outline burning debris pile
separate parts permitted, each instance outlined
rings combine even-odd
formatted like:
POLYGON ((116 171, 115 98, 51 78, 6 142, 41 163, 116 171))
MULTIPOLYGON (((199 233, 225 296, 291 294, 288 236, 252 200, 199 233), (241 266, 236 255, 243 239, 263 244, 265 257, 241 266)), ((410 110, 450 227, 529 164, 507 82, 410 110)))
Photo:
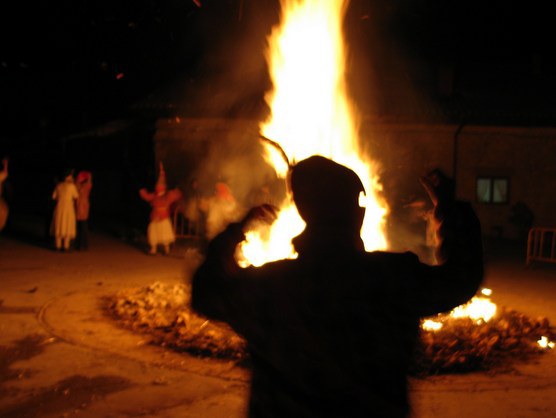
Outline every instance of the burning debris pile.
MULTIPOLYGON (((478 296, 468 303, 450 312, 423 321, 421 336, 412 373, 421 376, 450 373, 463 373, 480 370, 499 371, 509 370, 515 361, 527 361, 554 347, 556 335, 547 318, 532 319, 521 313, 503 308, 496 313, 496 306, 486 298, 478 296), (477 313, 477 305, 483 313, 477 313)), ((151 344, 198 355, 240 361, 246 357, 246 343, 225 324, 209 321, 189 310, 189 289, 184 285, 173 285, 156 282, 147 287, 123 291, 108 300, 107 311, 127 328, 149 335, 151 344)))
POLYGON ((489 320, 477 320, 470 317, 455 317, 450 314, 443 314, 423 322, 420 341, 418 345, 413 374, 422 375, 453 373, 462 373, 481 370, 499 370, 510 369, 513 362, 529 360, 555 345, 551 340, 555 338, 556 334, 551 328, 547 318, 532 319, 521 313, 514 310, 504 309, 489 320))
POLYGON ((245 341, 231 330, 226 324, 210 321, 198 315, 189 309, 189 303, 190 289, 184 285, 173 285, 156 282, 147 287, 125 290, 108 299, 107 308, 108 312, 127 328, 136 331, 150 335, 150 344, 166 347, 174 350, 187 352, 197 355, 236 360, 244 358, 246 350, 245 341))

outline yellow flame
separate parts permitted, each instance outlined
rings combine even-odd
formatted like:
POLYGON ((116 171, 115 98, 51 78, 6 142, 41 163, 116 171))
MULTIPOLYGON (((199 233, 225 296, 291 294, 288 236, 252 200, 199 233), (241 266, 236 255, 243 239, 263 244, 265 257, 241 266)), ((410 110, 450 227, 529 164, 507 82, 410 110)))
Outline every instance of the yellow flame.
POLYGON ((549 349, 547 348, 551 349, 555 347, 555 343, 549 340, 548 339, 546 336, 542 336, 537 342, 538 345, 542 348, 549 349))
MULTIPOLYGON (((478 324, 489 321, 496 313, 497 307, 495 303, 491 302, 488 298, 484 297, 474 296, 470 301, 455 308, 449 312, 448 317, 457 318, 463 318, 468 317, 478 324)), ((430 331, 436 331, 441 330, 443 323, 429 318, 421 321, 421 328, 430 331)), ((491 295, 493 290, 484 288, 480 292, 485 295, 491 295)))
POLYGON ((427 319, 422 321, 421 327, 425 330, 433 331, 437 331, 441 329, 443 325, 441 322, 434 321, 430 319, 427 319))
POLYGON ((457 307, 451 311, 450 315, 455 318, 468 317, 478 322, 487 322, 495 315, 497 307, 494 303, 489 300, 490 299, 475 296, 467 303, 457 307))
POLYGON ((481 291, 482 294, 486 296, 491 296, 492 292, 492 290, 488 288, 483 288, 481 291))
MULTIPOLYGON (((387 245, 384 230, 385 218, 387 211, 385 202, 380 198, 381 186, 378 177, 376 165, 364 157, 359 146, 357 112, 348 97, 345 75, 346 67, 346 51, 343 40, 342 23, 348 0, 281 0, 282 12, 281 24, 273 28, 268 40, 267 60, 274 88, 265 98, 271 110, 271 116, 261 125, 260 130, 263 135, 280 144, 292 164, 315 154, 324 156, 350 168, 358 174, 366 188, 366 194, 359 204, 367 208, 361 235, 367 250, 386 249, 387 245)), ((274 246, 287 247, 282 240, 288 243, 304 229, 304 224, 290 198, 284 202, 275 225, 264 237, 259 232, 251 233, 242 246, 244 259, 242 264, 259 264, 281 258, 295 257, 293 252, 274 251, 274 246), (288 221, 282 221, 283 215, 288 221)), ((268 146, 265 158, 275 169, 279 176, 285 177, 287 170, 282 158, 268 146)))
POLYGON ((238 260, 238 264, 242 267, 253 265, 257 267, 262 265, 269 261, 287 258, 295 258, 296 254, 291 242, 291 238, 301 233, 305 226, 294 205, 288 205, 281 211, 277 220, 267 229, 262 228, 246 233, 246 240, 240 243, 240 252, 242 256, 238 260))

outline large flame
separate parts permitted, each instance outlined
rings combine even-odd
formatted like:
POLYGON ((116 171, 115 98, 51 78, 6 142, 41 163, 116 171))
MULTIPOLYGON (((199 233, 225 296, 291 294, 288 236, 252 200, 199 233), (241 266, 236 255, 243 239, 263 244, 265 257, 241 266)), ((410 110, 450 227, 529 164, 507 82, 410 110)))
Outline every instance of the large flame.
MULTIPOLYGON (((489 298, 492 293, 492 290, 488 288, 483 288, 481 292, 483 296, 475 296, 468 302, 455 308, 449 313, 447 317, 454 318, 469 318, 477 324, 487 322, 495 316, 497 307, 489 298)), ((426 330, 433 331, 438 331, 443 327, 443 323, 430 318, 428 318, 421 321, 421 327, 426 330)), ((444 315, 438 315, 441 317, 444 315)))
MULTIPOLYGON (((274 88, 266 97, 272 114, 260 127, 260 133, 278 143, 292 164, 313 155, 322 155, 348 167, 357 173, 365 187, 366 195, 360 197, 360 204, 367 209, 361 233, 367 251, 387 248, 384 228, 387 205, 380 197, 381 188, 375 164, 360 150, 358 132, 358 115, 348 96, 345 76, 346 54, 342 32, 342 23, 349 0, 281 0, 282 16, 280 24, 274 28, 268 40, 267 60, 274 88)), ((270 228, 250 231, 238 250, 238 263, 244 267, 250 265, 259 266, 270 261, 296 257, 291 239, 301 233, 305 226, 289 195, 280 206, 278 218, 270 228)), ((488 299, 491 289, 482 289, 483 297, 476 297, 450 312, 450 317, 468 317, 478 323, 489 321, 496 314, 496 305, 488 299)), ((289 168, 280 152, 273 146, 267 146, 265 158, 280 177, 285 178, 289 168)), ((429 318, 422 321, 421 326, 429 331, 442 329, 442 323, 429 318)), ((553 348, 555 343, 543 336, 538 342, 540 347, 553 348)))
MULTIPOLYGON (((261 134, 275 141, 282 147, 290 162, 295 162, 313 155, 325 156, 354 170, 365 185, 366 195, 361 197, 360 204, 367 208, 361 235, 367 250, 385 249, 387 245, 384 232, 386 205, 379 195, 381 190, 376 167, 370 160, 365 158, 359 146, 357 112, 348 97, 345 75, 346 55, 342 31, 342 23, 348 0, 281 0, 282 10, 281 23, 274 28, 268 40, 267 61, 275 89, 265 97, 271 110, 271 116, 260 127, 261 134)), ((273 260, 296 257, 290 240, 303 231, 305 226, 289 196, 281 206, 278 219, 269 232, 256 231, 249 234, 241 249, 243 254, 242 265, 260 265, 273 260)), ((288 169, 282 158, 272 147, 268 147, 265 158, 273 166, 280 177, 285 177, 288 169)))

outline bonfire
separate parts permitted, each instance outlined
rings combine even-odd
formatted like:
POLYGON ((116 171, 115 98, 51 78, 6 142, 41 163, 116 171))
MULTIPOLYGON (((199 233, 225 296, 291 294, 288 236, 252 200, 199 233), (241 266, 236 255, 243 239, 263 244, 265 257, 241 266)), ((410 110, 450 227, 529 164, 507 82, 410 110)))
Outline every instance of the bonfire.
MULTIPOLYGON (((361 235, 367 251, 388 249, 384 228, 389 209, 381 194, 378 164, 365 151, 359 136, 359 122, 361 118, 349 96, 345 76, 348 51, 343 41, 342 23, 348 2, 344 0, 281 0, 282 10, 281 20, 269 36, 266 54, 273 88, 265 97, 271 111, 269 118, 260 124, 260 135, 279 147, 267 146, 263 158, 275 169, 277 176, 285 178, 290 164, 316 154, 327 157, 350 168, 358 174, 365 186, 366 194, 360 197, 360 204, 367 209, 361 235)), ((479 294, 467 305, 457 308, 452 312, 423 320, 421 338, 415 358, 413 373, 417 375, 478 370, 489 370, 509 365, 513 361, 529 359, 552 348, 555 335, 546 318, 532 319, 521 313, 506 309, 496 309, 485 294, 479 294)), ((173 349, 201 355, 240 361, 247 358, 245 341, 224 324, 208 321, 187 308, 189 291, 186 286, 156 283, 145 288, 132 289, 114 296, 108 305, 108 311, 128 328, 150 334, 152 343, 173 349)), ((241 266, 258 266, 273 260, 296 257, 290 240, 303 231, 304 225, 289 195, 280 206, 278 218, 269 231, 251 231, 236 257, 241 266)))

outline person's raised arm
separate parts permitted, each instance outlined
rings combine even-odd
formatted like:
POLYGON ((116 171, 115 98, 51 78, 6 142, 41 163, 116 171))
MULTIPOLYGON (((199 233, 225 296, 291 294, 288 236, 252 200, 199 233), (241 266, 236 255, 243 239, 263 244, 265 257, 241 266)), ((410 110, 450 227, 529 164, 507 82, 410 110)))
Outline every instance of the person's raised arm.
POLYGON ((152 201, 153 200, 155 196, 153 193, 149 193, 146 188, 142 188, 139 190, 139 194, 142 199, 148 202, 152 201))
POLYGON ((263 205, 252 208, 240 222, 231 224, 210 242, 207 250, 205 259, 194 275, 192 283, 192 295, 191 300, 192 308, 210 318, 221 319, 225 315, 227 308, 227 298, 230 294, 231 289, 235 283, 235 279, 241 269, 238 265, 234 256, 237 245, 245 239, 244 231, 255 221, 259 222, 272 223, 276 217, 276 209, 270 205, 263 205))
POLYGON ((420 279, 422 286, 417 297, 422 303, 423 315, 429 315, 448 310, 466 302, 475 295, 483 279, 483 268, 482 237, 480 223, 471 206, 468 202, 458 201, 454 198, 454 182, 439 170, 434 170, 420 179, 422 184, 428 193, 434 206, 434 218, 436 233, 436 254, 437 266, 421 266, 420 279))

